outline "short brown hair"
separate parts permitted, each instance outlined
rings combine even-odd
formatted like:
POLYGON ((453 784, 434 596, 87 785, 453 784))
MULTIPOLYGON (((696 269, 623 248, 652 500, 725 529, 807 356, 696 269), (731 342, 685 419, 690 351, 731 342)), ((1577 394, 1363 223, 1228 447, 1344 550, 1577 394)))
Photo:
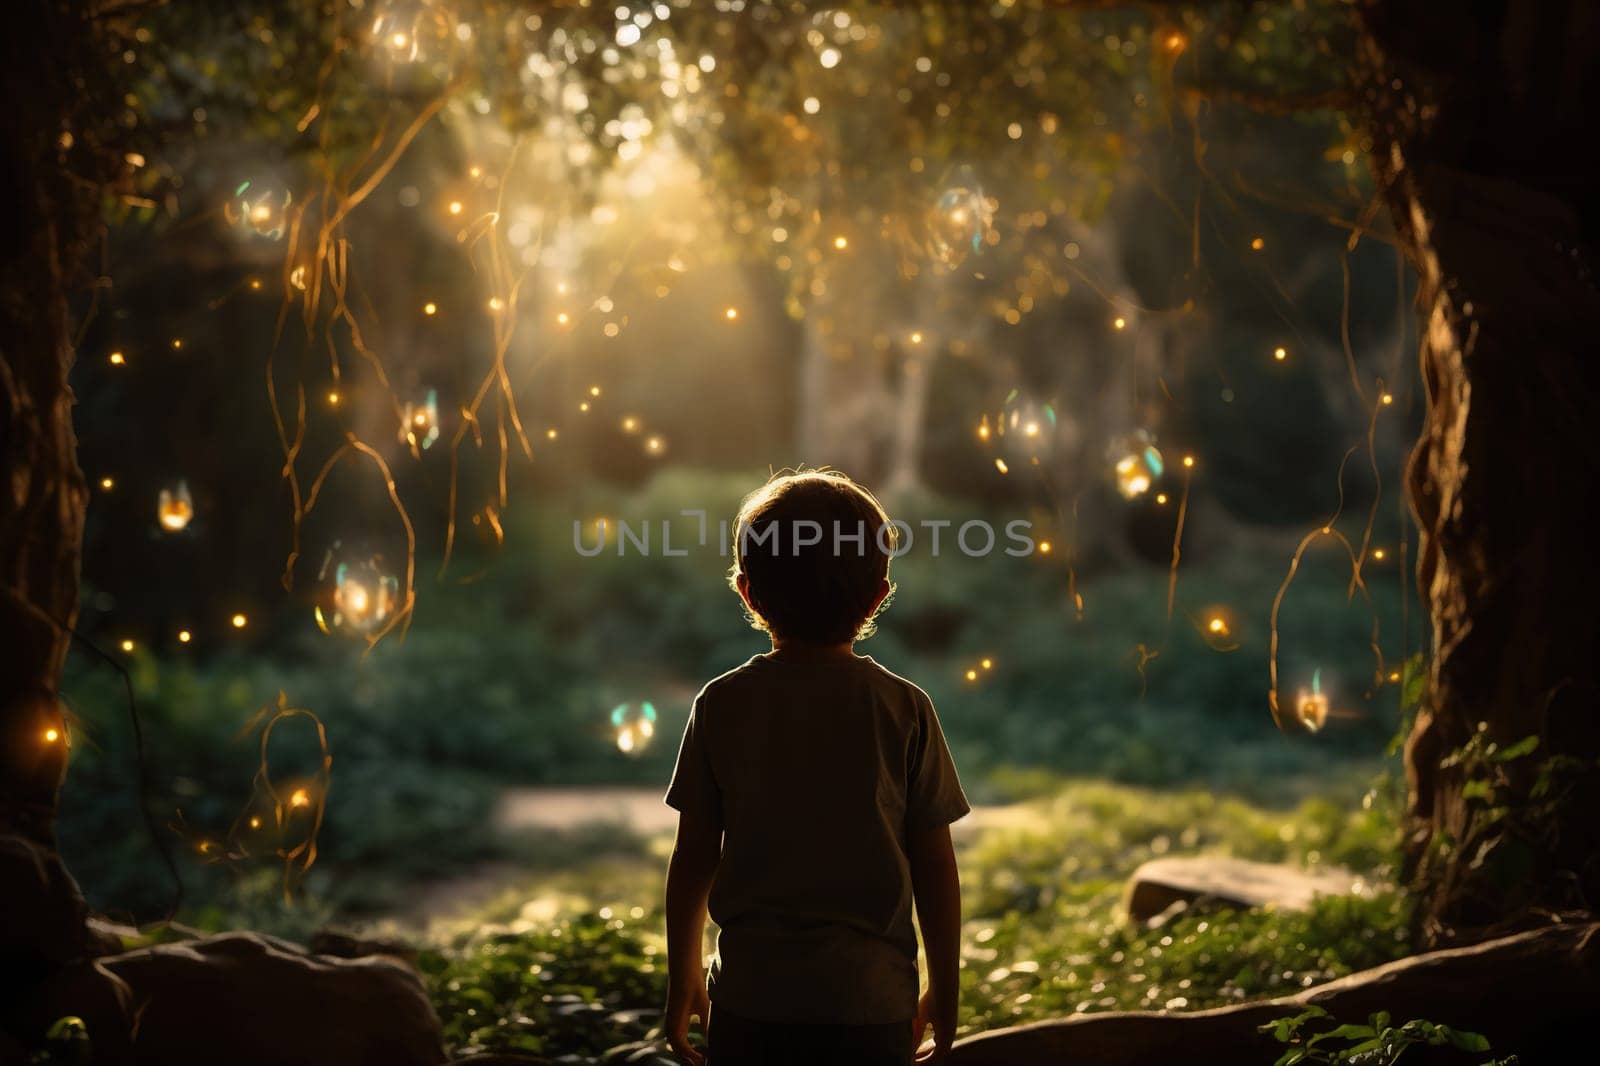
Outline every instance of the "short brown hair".
POLYGON ((874 632, 875 602, 898 540, 898 530, 874 496, 842 472, 822 469, 780 472, 743 500, 734 528, 733 562, 728 579, 736 590, 740 576, 746 577, 752 625, 777 637, 810 643, 837 644, 864 638, 874 632))

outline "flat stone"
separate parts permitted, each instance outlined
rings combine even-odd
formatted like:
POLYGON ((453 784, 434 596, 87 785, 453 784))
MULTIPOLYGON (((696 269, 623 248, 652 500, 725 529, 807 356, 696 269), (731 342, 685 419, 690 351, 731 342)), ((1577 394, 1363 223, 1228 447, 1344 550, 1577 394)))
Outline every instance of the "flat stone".
POLYGON ((1314 870, 1279 864, 1270 864, 1223 856, 1162 857, 1142 864, 1131 877, 1124 904, 1131 920, 1149 921, 1178 904, 1205 901, 1238 908, 1276 907, 1293 910, 1306 910, 1319 895, 1342 895, 1357 891, 1363 880, 1346 870, 1325 867, 1314 870))

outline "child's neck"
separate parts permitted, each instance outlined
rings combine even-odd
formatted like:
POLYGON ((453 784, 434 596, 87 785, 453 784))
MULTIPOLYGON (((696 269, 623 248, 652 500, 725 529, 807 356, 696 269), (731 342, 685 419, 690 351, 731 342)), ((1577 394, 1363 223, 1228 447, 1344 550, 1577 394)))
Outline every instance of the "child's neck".
POLYGON ((853 642, 848 641, 832 644, 821 644, 813 642, 797 641, 773 637, 772 642, 772 655, 777 658, 794 660, 807 659, 853 658, 853 642))

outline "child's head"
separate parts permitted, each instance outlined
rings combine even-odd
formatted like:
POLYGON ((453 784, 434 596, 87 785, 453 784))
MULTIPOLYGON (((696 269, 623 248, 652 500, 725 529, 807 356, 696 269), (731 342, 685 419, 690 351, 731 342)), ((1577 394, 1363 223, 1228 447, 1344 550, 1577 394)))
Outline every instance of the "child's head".
POLYGON ((779 473, 743 501, 734 528, 734 558, 729 581, 744 599, 753 625, 778 639, 811 644, 844 644, 871 635, 874 618, 893 589, 888 580, 889 561, 897 543, 897 530, 873 495, 847 476, 834 470, 779 473))

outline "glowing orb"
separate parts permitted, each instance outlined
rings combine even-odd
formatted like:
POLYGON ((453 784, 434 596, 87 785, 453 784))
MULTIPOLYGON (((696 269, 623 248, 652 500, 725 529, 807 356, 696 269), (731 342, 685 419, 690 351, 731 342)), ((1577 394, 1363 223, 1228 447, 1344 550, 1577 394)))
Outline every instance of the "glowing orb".
POLYGON ((325 633, 358 636, 365 635, 380 627, 393 616, 399 602, 399 582, 397 577, 384 571, 380 557, 335 560, 336 550, 329 553, 319 577, 325 584, 321 602, 314 607, 314 614, 318 627, 325 633))
POLYGON ((416 1, 394 0, 380 8, 371 25, 370 38, 375 52, 390 63, 411 64, 444 57, 459 35, 455 17, 443 5, 426 0, 416 1))
POLYGON ((985 196, 971 167, 958 167, 947 177, 940 192, 929 211, 926 223, 926 244, 929 255, 937 264, 947 269, 959 266, 969 255, 979 253, 991 234, 995 203, 985 196))
POLYGON ((624 754, 635 755, 643 751, 654 737, 656 730, 657 713, 652 703, 646 701, 636 706, 630 703, 619 704, 612 711, 609 719, 617 749, 624 754))
POLYGON ((194 507, 192 497, 185 481, 181 479, 171 488, 163 488, 159 491, 157 505, 157 516, 160 527, 165 531, 174 533, 182 531, 188 526, 194 515, 194 507))
POLYGON ((400 441, 425 450, 438 440, 440 434, 438 405, 436 390, 429 389, 421 402, 408 402, 403 406, 399 435, 400 441))
POLYGON ((247 180, 241 183, 235 190, 233 197, 224 207, 224 216, 229 223, 258 236, 273 240, 283 237, 287 224, 288 209, 293 198, 288 190, 267 185, 257 185, 247 180))
POLYGON ((1327 695, 1322 692, 1320 685, 1320 669, 1313 673, 1312 684, 1310 690, 1302 689, 1297 692, 1295 703, 1295 718, 1308 732, 1317 733, 1326 724, 1330 707, 1327 695))
MULTIPOLYGON (((1013 388, 1005 399, 1003 408, 994 426, 993 433, 1014 458, 1037 459, 1053 450, 1057 440, 1058 414, 1053 405, 1034 401, 1013 388)), ((979 429, 980 440, 989 440, 987 416, 979 429)))
POLYGON ((1165 469, 1161 453, 1155 446, 1153 438, 1147 432, 1140 430, 1128 436, 1113 449, 1113 473, 1118 491, 1124 498, 1134 499, 1148 491, 1156 481, 1160 479, 1165 469))

